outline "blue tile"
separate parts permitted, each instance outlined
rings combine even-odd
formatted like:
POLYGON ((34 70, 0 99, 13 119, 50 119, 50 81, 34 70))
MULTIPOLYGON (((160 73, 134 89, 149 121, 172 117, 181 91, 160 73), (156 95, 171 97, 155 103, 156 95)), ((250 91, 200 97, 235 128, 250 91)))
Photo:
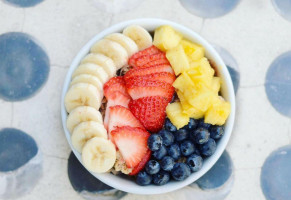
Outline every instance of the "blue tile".
POLYGON ((111 196, 111 199, 118 199, 127 194, 123 192, 115 189, 103 183, 96 178, 87 171, 78 160, 73 153, 71 153, 68 160, 68 174, 71 184, 75 190, 81 194, 84 193, 87 195, 90 194, 96 197, 101 198, 103 193, 106 193, 107 197, 111 196))
POLYGON ((273 61, 273 62, 269 68, 266 76, 265 85, 265 90, 267 94, 267 96, 272 105, 277 111, 286 116, 291 117, 291 51, 288 52, 283 54, 273 61))
POLYGON ((291 166, 291 145, 288 146, 282 147, 270 154, 266 160, 262 168, 261 173, 261 187, 264 194, 267 200, 291 200, 291 170, 290 172, 291 166))
POLYGON ((4 2, 6 2, 12 5, 19 7, 31 7, 36 5, 42 2, 44 0, 4 0, 4 2))
POLYGON ((235 93, 237 93, 237 91, 239 87, 240 79, 240 75, 238 71, 229 66, 227 66, 229 72, 232 80, 235 93))
POLYGON ((204 175, 199 179, 196 182, 200 188, 205 189, 214 189, 218 188, 222 186, 228 181, 232 174, 233 170, 233 166, 232 161, 228 153, 225 151, 213 167, 204 175))
POLYGON ((286 19, 290 21, 291 21, 291 0, 272 0, 273 5, 276 11, 282 16, 286 19))
POLYGON ((11 32, 1 35, 0 36, 0 98, 1 98, 7 101, 18 101, 26 99, 30 97, 36 93, 43 85, 46 81, 48 77, 49 73, 49 59, 46 53, 36 42, 32 37, 26 34, 17 32, 11 32))
POLYGON ((228 13, 234 9, 236 7, 240 0, 180 0, 181 3, 184 7, 187 10, 191 13, 200 17, 205 18, 214 18, 222 16, 228 13))
POLYGON ((20 130, 11 128, 7 128, 0 130, 0 172, 6 172, 15 170, 19 168, 25 164, 37 154, 38 150, 37 144, 36 143, 32 137, 20 130))

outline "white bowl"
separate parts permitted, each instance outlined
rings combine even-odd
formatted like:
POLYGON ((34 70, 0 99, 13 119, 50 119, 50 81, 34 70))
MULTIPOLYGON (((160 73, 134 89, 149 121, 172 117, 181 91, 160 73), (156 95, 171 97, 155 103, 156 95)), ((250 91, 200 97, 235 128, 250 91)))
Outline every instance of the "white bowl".
POLYGON ((166 20, 151 18, 142 18, 144 19, 139 19, 122 22, 106 29, 95 36, 82 48, 73 61, 70 67, 65 80, 62 93, 61 108, 62 122, 66 137, 72 150, 81 163, 81 154, 74 149, 72 145, 69 132, 66 126, 66 120, 68 115, 65 109, 64 102, 64 97, 69 87, 72 73, 76 69, 80 62, 89 52, 90 48, 94 43, 111 33, 120 32, 126 27, 133 24, 137 24, 140 25, 149 31, 154 31, 158 26, 169 24, 176 30, 182 33, 184 37, 192 41, 201 45, 205 48, 206 57, 213 61, 216 64, 219 76, 222 78, 222 95, 231 105, 231 113, 225 125, 225 133, 224 135, 217 144, 217 148, 214 154, 210 157, 204 160, 203 166, 201 170, 195 173, 192 173, 186 180, 178 182, 179 181, 172 181, 166 185, 160 186, 151 185, 149 186, 138 186, 133 180, 124 176, 118 176, 107 173, 102 174, 94 173, 90 173, 95 177, 106 184, 112 187, 129 193, 142 194, 158 194, 170 192, 179 189, 192 183, 198 179, 208 171, 215 163, 219 158, 225 149, 231 135, 233 127, 235 115, 235 98, 232 81, 229 73, 222 59, 213 47, 204 39, 194 31, 179 24, 166 20))

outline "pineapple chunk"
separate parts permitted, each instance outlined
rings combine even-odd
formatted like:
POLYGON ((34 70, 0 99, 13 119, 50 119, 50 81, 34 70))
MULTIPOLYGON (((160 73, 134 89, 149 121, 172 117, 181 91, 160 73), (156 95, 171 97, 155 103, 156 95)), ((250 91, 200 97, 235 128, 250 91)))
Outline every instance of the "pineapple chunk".
POLYGON ((187 101, 194 107, 204 112, 211 106, 213 101, 214 101, 215 95, 212 91, 206 91, 204 92, 200 92, 193 97, 191 98, 187 98, 187 101))
POLYGON ((194 86, 194 84, 190 77, 189 77, 187 73, 182 73, 175 81, 173 84, 173 86, 177 89, 178 89, 183 92, 189 89, 189 88, 193 88, 194 86))
POLYGON ((179 129, 183 127, 188 124, 189 120, 189 116, 183 113, 182 107, 180 102, 173 102, 175 103, 168 104, 168 106, 166 108, 166 113, 168 117, 173 124, 174 125, 179 129))
POLYGON ((179 43, 182 38, 182 34, 174 30, 171 26, 165 25, 163 26, 161 26, 155 30, 154 39, 153 44, 158 48, 163 51, 167 51, 168 50, 176 47, 179 43))
POLYGON ((229 102, 224 101, 222 98, 217 96, 218 100, 206 111, 205 118, 205 122, 214 125, 223 125, 228 117, 229 116, 231 107, 229 102))
POLYGON ((189 60, 194 61, 200 60, 200 59, 204 57, 204 48, 201 46, 191 42, 187 40, 183 40, 185 39, 181 40, 180 44, 182 45, 185 52, 189 59, 189 60))
POLYGON ((221 81, 220 77, 213 77, 211 85, 211 88, 217 95, 220 90, 221 85, 221 81))
POLYGON ((170 50, 166 52, 166 56, 170 63, 177 77, 180 73, 181 73, 189 69, 189 62, 185 53, 182 46, 180 45, 179 45, 173 49, 170 50))
POLYGON ((204 112, 203 112, 189 104, 182 93, 183 92, 177 91, 178 99, 179 97, 182 106, 183 112, 184 113, 188 115, 190 117, 196 119, 202 118, 204 116, 204 112))

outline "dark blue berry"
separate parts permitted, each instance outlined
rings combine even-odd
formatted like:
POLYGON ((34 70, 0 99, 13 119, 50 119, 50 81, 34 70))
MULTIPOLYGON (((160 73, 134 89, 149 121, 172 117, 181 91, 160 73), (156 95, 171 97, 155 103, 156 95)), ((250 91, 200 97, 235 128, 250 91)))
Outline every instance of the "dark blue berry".
POLYGON ((171 174, 174 179, 178 181, 182 181, 186 179, 186 178, 190 176, 191 172, 191 171, 188 165, 184 163, 176 163, 173 168, 171 172, 171 174))
POLYGON ((198 120, 196 120, 192 118, 190 118, 189 122, 186 126, 182 127, 188 130, 194 130, 198 125, 198 120))
POLYGON ((168 155, 170 156, 175 160, 179 159, 181 155, 180 149, 178 144, 175 144, 171 145, 168 149, 168 155))
POLYGON ((156 185, 164 185, 170 181, 170 174, 167 172, 162 170, 158 173, 153 175, 153 183, 156 185))
POLYGON ((195 132, 190 133, 190 139, 194 142, 198 144, 202 144, 206 143, 209 139, 210 138, 210 134, 208 130, 204 128, 199 128, 194 131, 195 132))
POLYGON ((173 133, 172 133, 169 131, 165 130, 161 130, 159 133, 159 134, 162 138, 162 141, 165 146, 168 146, 174 143, 174 137, 173 133))
POLYGON ((201 156, 194 154, 190 155, 187 159, 187 164, 190 168, 192 172, 196 172, 198 171, 202 168, 203 160, 201 156))
POLYGON ((150 184, 152 180, 152 176, 148 174, 144 171, 140 172, 139 172, 136 179, 136 183, 139 185, 143 186, 148 185, 150 184))
POLYGON ((160 135, 156 134, 152 134, 148 139, 148 146, 151 151, 154 151, 159 150, 162 145, 162 137, 160 135))
POLYGON ((201 154, 199 150, 199 148, 196 148, 194 152, 194 154, 201 156, 201 154))
POLYGON ((162 145, 159 150, 155 151, 154 151, 152 155, 157 159, 160 160, 165 156, 167 155, 167 150, 165 146, 163 145, 162 145))
POLYGON ((167 118, 165 122, 165 129, 169 131, 173 132, 177 131, 177 129, 171 122, 168 118, 167 118))
POLYGON ((205 144, 200 145, 200 153, 204 156, 209 156, 213 155, 216 149, 216 144, 215 139, 214 141, 211 137, 205 144))
POLYGON ((177 142, 180 142, 188 138, 189 134, 187 130, 183 128, 181 129, 179 129, 179 130, 175 132, 175 137, 177 142))
POLYGON ((147 173, 152 175, 158 173, 160 170, 160 166, 159 162, 158 162, 155 160, 152 160, 148 161, 145 167, 145 169, 147 173))
POLYGON ((204 119, 200 119, 198 123, 198 128, 202 128, 209 129, 211 126, 211 124, 206 123, 205 124, 204 119))
POLYGON ((170 171, 172 170, 175 163, 175 162, 173 158, 169 156, 165 156, 161 161, 160 164, 161 168, 166 171, 170 171))
POLYGON ((209 129, 210 133, 210 137, 214 139, 219 139, 223 136, 224 132, 224 126, 213 126, 209 129))
POLYGON ((190 154, 194 153, 195 149, 195 145, 189 140, 187 140, 183 141, 180 145, 180 150, 182 155, 187 156, 192 155, 190 154))

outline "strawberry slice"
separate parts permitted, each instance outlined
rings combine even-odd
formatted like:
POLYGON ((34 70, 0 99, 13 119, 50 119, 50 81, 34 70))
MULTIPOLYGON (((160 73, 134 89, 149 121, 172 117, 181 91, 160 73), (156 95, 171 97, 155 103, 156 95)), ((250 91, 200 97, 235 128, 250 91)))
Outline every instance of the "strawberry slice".
POLYGON ((151 81, 157 81, 164 82, 170 84, 172 84, 175 80, 176 78, 174 74, 167 72, 159 72, 161 73, 150 74, 142 76, 138 76, 130 77, 131 78, 127 79, 127 82, 138 82, 142 80, 151 81))
POLYGON ((160 96, 148 96, 150 97, 145 97, 130 101, 129 106, 129 108, 133 114, 143 125, 147 130, 153 133, 160 131, 162 129, 165 119, 166 115, 165 111, 168 104, 167 100, 160 96))
POLYGON ((174 74, 174 72, 170 65, 158 65, 156 66, 144 68, 138 68, 129 70, 124 76, 125 83, 126 82, 128 81, 126 80, 133 76, 142 76, 150 74, 158 73, 163 72, 168 72, 174 74))
POLYGON ((129 95, 125 95, 121 92, 120 91, 116 91, 112 93, 108 96, 107 102, 105 114, 104 121, 104 125, 107 130, 108 130, 108 123, 110 116, 110 110, 109 108, 117 105, 124 106, 122 107, 128 108, 128 105, 130 101, 130 99, 129 95))
POLYGON ((147 131, 141 128, 132 127, 126 126, 122 126, 124 127, 119 127, 112 131, 111 133, 113 140, 118 148, 128 168, 134 168, 139 165, 139 164, 147 154, 149 149, 148 148, 147 143, 148 137, 151 135, 147 131))
POLYGON ((128 95, 126 90, 125 83, 125 82, 122 76, 117 76, 119 77, 114 77, 112 78, 104 84, 103 88, 104 92, 104 96, 108 99, 110 99, 110 95, 114 93, 116 91, 122 92, 124 95, 128 95))
POLYGON ((161 60, 167 60, 165 53, 161 52, 162 53, 158 53, 153 55, 146 55, 141 57, 137 59, 136 60, 135 64, 138 68, 142 67, 146 64, 152 61, 161 60))
POLYGON ((109 119, 108 126, 109 138, 111 138, 111 132, 118 127, 127 126, 133 127, 137 127, 144 128, 142 125, 135 117, 128 108, 118 105, 109 108, 109 119))
POLYGON ((162 53, 161 52, 157 47, 153 46, 152 46, 148 48, 143 50, 144 51, 140 51, 131 56, 128 62, 129 65, 135 67, 136 67, 136 63, 135 65, 137 59, 143 56, 148 55, 153 55, 158 53, 162 53))
POLYGON ((142 80, 139 82, 132 82, 128 81, 126 87, 127 85, 127 90, 129 94, 132 98, 133 100, 138 99, 143 97, 154 96, 161 96, 165 98, 168 102, 170 102, 174 93, 174 87, 171 85, 167 83, 156 81, 152 81, 142 80))
POLYGON ((144 68, 151 67, 159 65, 170 65, 169 61, 166 59, 158 59, 160 60, 155 60, 151 61, 141 67, 144 68))
POLYGON ((132 175, 132 176, 137 174, 145 167, 146 163, 150 160, 151 156, 151 152, 149 149, 139 164, 134 168, 133 169, 131 173, 128 175, 132 175))

